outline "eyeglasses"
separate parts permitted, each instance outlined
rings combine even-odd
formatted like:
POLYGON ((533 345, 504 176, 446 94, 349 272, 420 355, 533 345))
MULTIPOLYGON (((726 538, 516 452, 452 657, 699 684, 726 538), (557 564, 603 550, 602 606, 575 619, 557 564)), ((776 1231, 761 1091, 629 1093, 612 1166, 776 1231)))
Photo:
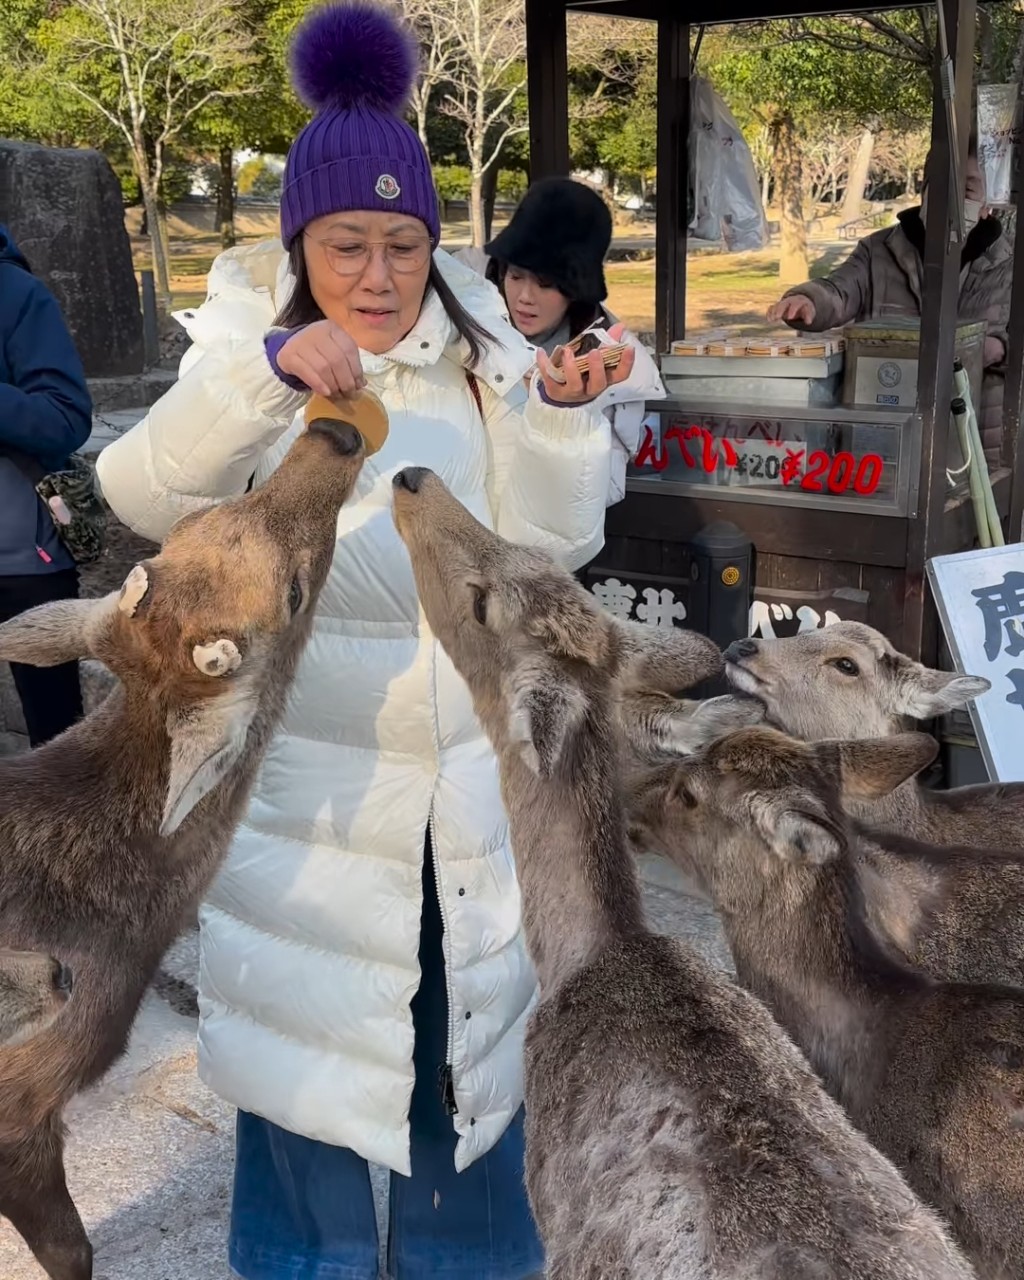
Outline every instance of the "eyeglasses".
POLYGON ((368 266, 375 249, 382 250, 385 262, 389 269, 400 274, 410 274, 421 270, 426 265, 431 253, 431 240, 426 237, 411 237, 398 240, 378 242, 361 241, 327 242, 308 235, 307 238, 323 250, 329 266, 337 274, 343 276, 353 276, 361 274, 368 266))

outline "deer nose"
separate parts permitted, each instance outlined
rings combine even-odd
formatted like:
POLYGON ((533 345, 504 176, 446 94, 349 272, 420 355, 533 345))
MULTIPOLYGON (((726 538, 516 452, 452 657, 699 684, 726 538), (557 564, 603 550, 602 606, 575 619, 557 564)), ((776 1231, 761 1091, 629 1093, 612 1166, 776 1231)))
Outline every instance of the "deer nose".
POLYGON ((756 655, 758 651, 758 642, 753 639, 748 638, 734 641, 724 652, 725 661, 736 663, 743 659, 756 655))
POLYGON ((73 974, 71 968, 55 959, 52 963, 52 981, 53 989, 66 995, 70 995, 73 987, 73 974))
POLYGON ((413 494, 418 493, 425 478, 429 473, 429 469, 422 467, 407 467, 398 472, 393 479, 393 485, 397 488, 401 488, 413 494))
POLYGON ((324 435, 329 439, 335 451, 343 456, 349 457, 358 453, 363 443, 361 434, 355 426, 349 423, 331 418, 317 418, 310 422, 307 429, 311 433, 324 435))

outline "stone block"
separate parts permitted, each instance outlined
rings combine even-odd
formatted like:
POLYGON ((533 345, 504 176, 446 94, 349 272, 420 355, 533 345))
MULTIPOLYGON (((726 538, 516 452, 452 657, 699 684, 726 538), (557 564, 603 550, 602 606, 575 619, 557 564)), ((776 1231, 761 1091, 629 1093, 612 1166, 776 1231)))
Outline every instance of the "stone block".
POLYGON ((141 306, 124 217, 121 188, 106 158, 94 150, 52 148, 0 139, 0 221, 6 224, 34 271, 49 286, 58 299, 89 377, 110 377, 142 372, 144 361, 141 306))
POLYGON ((94 412, 100 414, 138 408, 149 408, 173 386, 177 379, 176 370, 156 368, 139 374, 122 377, 89 379, 89 389, 92 397, 94 412))

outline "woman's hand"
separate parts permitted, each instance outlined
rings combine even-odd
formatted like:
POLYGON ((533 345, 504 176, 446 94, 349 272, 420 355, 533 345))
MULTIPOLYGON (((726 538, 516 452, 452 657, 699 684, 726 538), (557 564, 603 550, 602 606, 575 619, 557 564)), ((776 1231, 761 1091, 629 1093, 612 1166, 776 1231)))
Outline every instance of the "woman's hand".
MULTIPOLYGON (((596 348, 581 359, 567 354, 561 369, 565 377, 565 382, 559 382, 553 375, 553 367, 549 358, 543 350, 537 349, 537 368, 541 378, 545 398, 553 403, 567 405, 586 404, 598 397, 609 387, 627 381, 633 369, 636 353, 630 344, 623 353, 617 366, 610 370, 604 367, 601 347, 596 348)), ((608 336, 615 342, 621 341, 625 330, 624 324, 617 324, 608 331, 608 336)))
POLYGON ((300 380, 313 392, 329 398, 337 396, 350 396, 365 388, 366 382, 362 369, 357 345, 345 330, 330 320, 325 319, 308 325, 294 334, 281 348, 277 356, 277 363, 282 372, 300 380))

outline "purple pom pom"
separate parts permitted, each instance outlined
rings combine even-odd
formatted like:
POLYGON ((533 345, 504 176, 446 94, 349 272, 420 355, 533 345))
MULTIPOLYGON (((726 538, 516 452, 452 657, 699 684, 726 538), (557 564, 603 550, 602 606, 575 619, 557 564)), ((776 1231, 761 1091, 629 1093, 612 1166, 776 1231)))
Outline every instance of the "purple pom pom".
POLYGON ((329 4, 311 13, 298 27, 291 46, 292 82, 299 97, 315 111, 364 105, 397 115, 405 107, 419 68, 419 48, 415 35, 389 11, 365 0, 329 4))

